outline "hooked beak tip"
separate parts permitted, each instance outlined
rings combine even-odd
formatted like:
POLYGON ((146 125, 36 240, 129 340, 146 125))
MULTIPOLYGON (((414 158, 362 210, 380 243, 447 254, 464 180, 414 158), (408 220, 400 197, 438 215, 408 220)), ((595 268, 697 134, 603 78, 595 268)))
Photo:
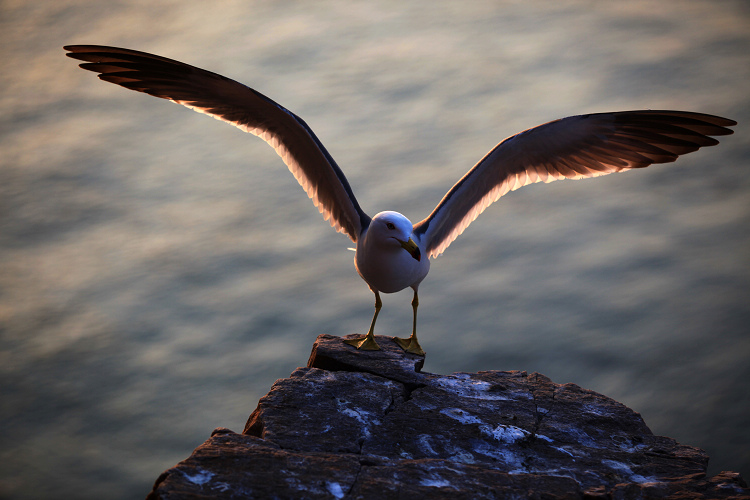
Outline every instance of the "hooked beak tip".
POLYGON ((421 252, 419 248, 417 247, 415 247, 414 251, 410 252, 413 258, 414 258, 418 261, 421 261, 421 252))
POLYGON ((412 238, 409 238, 409 240, 405 242, 401 242, 401 246, 417 261, 421 261, 421 252, 419 248, 412 238))

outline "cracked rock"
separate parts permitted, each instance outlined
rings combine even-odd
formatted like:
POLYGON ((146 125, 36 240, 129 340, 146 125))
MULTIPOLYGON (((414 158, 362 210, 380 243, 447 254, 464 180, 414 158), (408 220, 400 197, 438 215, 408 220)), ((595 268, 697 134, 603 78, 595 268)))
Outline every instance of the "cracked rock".
POLYGON ((266 396, 261 399, 257 408, 250 417, 244 433, 260 437, 287 449, 341 453, 359 453, 362 443, 372 435, 377 434, 387 410, 398 400, 403 399, 403 385, 384 378, 364 373, 327 371, 314 368, 301 368, 294 372, 291 377, 277 381, 266 396))
POLYGON ((358 351, 334 336, 322 335, 315 342, 307 367, 297 369, 289 378, 277 381, 250 417, 242 435, 220 428, 187 459, 160 475, 149 499, 236 498, 561 498, 635 499, 640 498, 750 498, 750 491, 738 473, 724 472, 712 478, 706 478, 707 455, 701 450, 651 433, 639 414, 610 398, 572 384, 556 384, 543 375, 516 371, 491 371, 445 375, 420 373, 424 358, 402 352, 388 337, 376 337, 383 351, 358 351))

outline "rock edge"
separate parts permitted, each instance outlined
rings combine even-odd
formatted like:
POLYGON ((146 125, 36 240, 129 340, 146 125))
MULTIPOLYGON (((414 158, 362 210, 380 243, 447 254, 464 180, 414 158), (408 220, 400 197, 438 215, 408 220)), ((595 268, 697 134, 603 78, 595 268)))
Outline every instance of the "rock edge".
POLYGON ((516 371, 492 371, 438 375, 420 372, 425 358, 405 353, 388 337, 376 336, 383 351, 359 351, 342 343, 341 338, 323 334, 315 341, 307 367, 296 369, 289 378, 277 380, 250 417, 242 435, 219 427, 189 458, 161 474, 148 499, 239 498, 472 498, 626 499, 645 498, 750 498, 750 491, 738 473, 724 472, 712 478, 705 477, 708 457, 701 449, 682 445, 670 438, 653 435, 638 413, 611 399, 573 384, 556 384, 541 374, 516 371))

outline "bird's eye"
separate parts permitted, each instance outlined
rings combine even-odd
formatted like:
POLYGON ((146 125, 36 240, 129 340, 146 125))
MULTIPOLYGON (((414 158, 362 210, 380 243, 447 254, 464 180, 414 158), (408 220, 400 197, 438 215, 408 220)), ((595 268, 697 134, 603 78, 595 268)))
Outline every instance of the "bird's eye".
POLYGON ((389 222, 386 225, 388 229, 393 230, 395 229, 395 225, 393 223, 389 222))

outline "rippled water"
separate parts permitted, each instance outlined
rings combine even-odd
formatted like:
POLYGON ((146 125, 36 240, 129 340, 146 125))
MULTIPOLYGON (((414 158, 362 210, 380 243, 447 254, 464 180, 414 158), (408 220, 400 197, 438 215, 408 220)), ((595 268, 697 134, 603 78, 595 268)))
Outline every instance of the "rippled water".
MULTIPOLYGON (((117 45, 158 53, 233 77, 272 97, 305 118, 343 168, 366 212, 395 209, 417 221, 427 215, 449 187, 500 139, 539 123, 570 114, 640 108, 687 109, 738 119, 737 134, 673 164, 599 179, 531 186, 507 195, 475 222, 435 263, 421 288, 420 337, 428 355, 425 370, 435 372, 523 369, 602 392, 639 411, 653 431, 709 451, 711 473, 730 468, 750 476, 750 188, 748 124, 750 120, 750 12, 745 2, 367 2, 113 2, 37 0, 0 2, 0 290, 0 370, 2 374, 0 498, 133 498, 145 495, 160 472, 187 456, 219 425, 238 431, 272 382, 305 364, 313 340, 320 333, 342 335, 367 329, 374 299, 353 268, 350 241, 327 226, 271 148, 258 139, 175 105, 103 83, 63 56, 62 45, 78 42, 117 45)), ((410 292, 385 296, 377 332, 402 335, 410 330, 410 292)))

